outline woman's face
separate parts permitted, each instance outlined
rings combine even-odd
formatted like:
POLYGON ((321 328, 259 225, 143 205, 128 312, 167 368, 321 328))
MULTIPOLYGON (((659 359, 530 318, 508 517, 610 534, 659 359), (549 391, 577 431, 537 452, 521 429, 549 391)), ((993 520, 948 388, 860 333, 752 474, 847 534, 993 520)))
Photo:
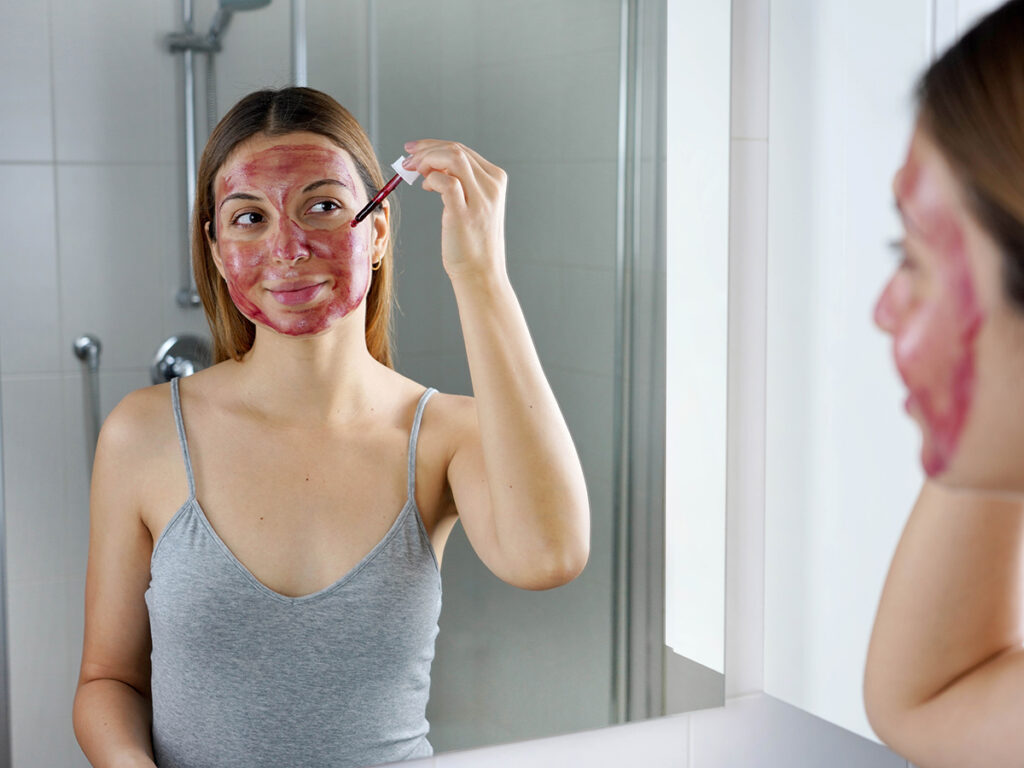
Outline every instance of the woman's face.
POLYGON ((258 135, 237 146, 215 176, 214 187, 216 232, 212 246, 215 261, 239 310, 255 323, 292 336, 319 334, 360 306, 370 284, 371 264, 382 251, 382 243, 371 240, 376 230, 368 219, 365 226, 350 227, 352 217, 367 200, 351 157, 325 137, 311 133, 296 133, 277 137, 258 135))
POLYGON ((1012 406, 1012 392, 1005 387, 1007 356, 1021 358, 1023 349, 1009 349, 1011 336, 1005 331, 1020 327, 1001 292, 998 248, 967 209, 959 182, 935 144, 920 127, 914 133, 906 160, 893 181, 893 192, 904 224, 903 259, 874 308, 876 324, 892 337, 894 361, 908 391, 906 409, 923 431, 921 462, 928 477, 943 477, 957 484, 974 485, 999 461, 993 452, 1006 449, 1015 436, 1005 430, 1001 439, 988 429, 1006 417, 1005 409, 1012 406))

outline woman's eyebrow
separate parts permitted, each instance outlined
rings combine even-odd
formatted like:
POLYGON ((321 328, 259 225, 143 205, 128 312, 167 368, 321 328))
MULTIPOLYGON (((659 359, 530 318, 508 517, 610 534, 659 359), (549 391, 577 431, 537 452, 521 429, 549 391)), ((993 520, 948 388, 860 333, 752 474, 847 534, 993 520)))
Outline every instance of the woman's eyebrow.
POLYGON ((354 192, 351 186, 335 179, 322 179, 306 186, 302 191, 304 193, 310 192, 322 186, 331 184, 340 186, 354 192))
POLYGON ((255 201, 261 200, 260 198, 254 195, 246 193, 232 193, 223 199, 218 207, 218 211, 227 201, 234 199, 239 199, 255 201))

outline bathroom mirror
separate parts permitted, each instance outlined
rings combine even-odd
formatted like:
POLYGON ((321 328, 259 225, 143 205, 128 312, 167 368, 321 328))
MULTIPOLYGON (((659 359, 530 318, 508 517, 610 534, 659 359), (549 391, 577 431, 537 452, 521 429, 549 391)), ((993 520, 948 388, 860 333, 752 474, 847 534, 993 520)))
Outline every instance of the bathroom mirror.
MULTIPOLYGON (((477 562, 458 527, 446 549, 443 574, 445 593, 428 716, 437 752, 575 731, 721 703, 722 558, 689 562, 665 584, 665 524, 665 504, 666 361, 665 110, 665 0, 274 0, 264 7, 234 14, 210 75, 202 55, 195 55, 197 103, 212 98, 217 116, 251 89, 300 81, 331 93, 367 127, 384 163, 390 164, 410 138, 452 138, 478 150, 509 173, 506 228, 509 274, 584 466, 592 509, 592 553, 585 573, 568 586, 540 594, 507 587, 477 562), (674 640, 667 643, 665 593, 677 609, 674 640), (709 630, 695 647, 679 633, 703 621, 709 630)), ((178 305, 187 240, 182 57, 167 50, 166 34, 182 29, 181 1, 104 0, 102 15, 70 3, 58 14, 23 3, 0 34, 0 46, 25 64, 3 74, 5 93, 18 98, 1 123, 8 131, 0 153, 6 268, 17 253, 34 253, 0 287, 0 373, 3 377, 3 463, 12 748, 15 766, 86 764, 73 738, 68 712, 78 670, 88 521, 88 482, 83 370, 71 351, 71 340, 88 332, 103 340, 99 387, 103 415, 132 389, 147 386, 152 353, 170 335, 207 333, 201 310, 178 305)), ((439 258, 441 202, 434 195, 403 186, 398 203, 396 367, 421 382, 451 392, 470 393, 456 306, 439 258)), ((690 71, 679 91, 728 131, 728 12, 700 52, 678 61, 690 71), (707 73, 703 54, 725 64, 716 99, 693 89, 707 73)), ((727 201, 728 157, 719 146, 705 152, 694 132, 679 177, 700 173, 702 195, 727 201)), ((681 425, 694 407, 687 370, 696 365, 724 387, 724 325, 720 325, 721 347, 669 374, 682 395, 681 425)), ((677 482, 670 504, 699 518, 725 514, 714 493, 689 497, 677 482)), ((697 530, 684 523, 680 534, 698 551, 724 551, 724 526, 697 530)), ((704 252, 724 269, 727 231, 710 228, 711 236, 671 247, 704 252)), ((712 418, 686 435, 714 455, 725 434, 724 411, 717 424, 712 418)), ((205 29, 217 8, 214 0, 194 0, 196 27, 205 29)), ((208 133, 202 108, 195 117, 198 146, 208 133)), ((697 3, 680 3, 684 13, 698 13, 697 3)))

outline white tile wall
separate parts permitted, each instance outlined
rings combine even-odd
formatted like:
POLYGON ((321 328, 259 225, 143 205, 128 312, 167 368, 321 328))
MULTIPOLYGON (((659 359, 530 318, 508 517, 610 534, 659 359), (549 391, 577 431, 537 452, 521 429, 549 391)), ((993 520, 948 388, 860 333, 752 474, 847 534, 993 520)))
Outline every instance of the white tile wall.
MULTIPOLYGON (((60 295, 62 311, 61 338, 69 340, 84 332, 97 334, 103 343, 102 364, 106 368, 126 368, 148 364, 162 337, 162 305, 171 300, 163 279, 165 264, 177 264, 181 256, 173 244, 178 244, 181 216, 170 213, 184 204, 168 193, 176 188, 175 169, 170 165, 107 165, 61 165, 58 169, 58 235, 60 243, 60 295), (132 333, 124 333, 130 322, 132 333)), ((76 371, 80 363, 69 354, 61 356, 65 371, 76 371)))
MULTIPOLYGON (((88 550, 89 522, 89 489, 88 442, 92 438, 85 422, 86 377, 79 371, 62 375, 63 428, 61 457, 64 467, 63 505, 65 510, 66 542, 64 565, 66 578, 84 581, 88 550)), ((117 403, 130 392, 150 384, 148 371, 140 367, 123 371, 106 370, 102 363, 99 377, 101 420, 105 418, 117 403)), ((183 487, 181 497, 183 502, 187 495, 187 488, 183 487)), ((169 399, 166 407, 171 408, 169 399)))
POLYGON ((96 4, 62 0, 52 0, 51 28, 57 160, 78 162, 151 163, 176 161, 175 148, 180 129, 175 73, 180 60, 164 50, 163 35, 180 28, 178 3, 137 2, 133 0, 105 0, 101 13, 96 4))
POLYGON ((560 65, 559 77, 556 81, 560 86, 557 99, 561 106, 561 120, 562 126, 561 143, 562 157, 566 160, 605 161, 614 157, 618 139, 618 89, 606 87, 608 83, 619 83, 619 52, 617 41, 609 47, 567 55, 560 65))
POLYGON ((5 228, 3 242, 0 246, 0 272, 5 276, 0 282, 0 336, 4 341, 1 352, 0 366, 5 374, 54 372, 60 369, 60 358, 66 351, 59 342, 58 328, 60 315, 56 287, 57 263, 54 200, 54 172, 51 164, 14 165, 4 165, 0 180, 0 210, 5 211, 5 228))
POLYGON ((520 263, 514 262, 508 265, 509 275, 524 313, 535 346, 542 361, 559 361, 565 342, 563 333, 556 330, 566 313, 564 298, 564 271, 555 264, 520 263))
POLYGON ((71 339, 84 332, 98 333, 103 344, 101 386, 103 415, 128 391, 148 384, 147 367, 157 345, 171 332, 205 329, 201 315, 172 305, 182 269, 183 182, 180 178, 180 107, 175 74, 180 63, 162 49, 162 35, 178 27, 177 2, 143 3, 108 0, 100 12, 93 5, 53 0, 43 3, 6 3, 0 33, 0 92, 5 100, 0 121, 0 226, 6 234, 0 250, 0 333, 2 337, 4 476, 12 729, 14 768, 83 768, 88 765, 73 737, 70 714, 81 651, 84 577, 88 535, 88 485, 81 368, 71 353, 71 339))
MULTIPOLYGON (((615 269, 616 219, 610 215, 593 216, 593 211, 615 211, 617 202, 617 164, 611 160, 574 162, 562 167, 562 174, 551 187, 540 187, 552 192, 542 199, 546 209, 559 218, 558 227, 551 229, 561 235, 560 241, 554 244, 559 249, 553 256, 567 266, 615 269), (587 222, 585 227, 569 226, 565 222, 587 222), (584 195, 577 190, 587 190, 584 195)), ((533 178, 525 180, 532 185, 533 178)))
POLYGON ((3 419, 7 573, 12 593, 28 583, 54 583, 66 578, 67 546, 67 517, 62 493, 64 473, 62 450, 64 434, 63 401, 59 376, 50 375, 45 377, 5 377, 3 385, 3 419))
POLYGON ((73 753, 80 752, 75 744, 71 724, 71 705, 76 685, 78 660, 68 653, 73 597, 65 580, 22 584, 9 590, 8 610, 10 653, 10 688, 13 765, 22 768, 82 765, 73 753))
POLYGON ((369 104, 367 84, 368 72, 368 34, 367 29, 369 5, 368 0, 306 0, 307 33, 307 65, 309 86, 327 92, 343 105, 369 130, 369 104), (339 63, 338 51, 346 51, 344 66, 339 63))
POLYGON ((614 373, 615 291, 615 274, 613 270, 566 267, 563 272, 559 310, 554 327, 559 329, 560 348, 555 359, 563 367, 578 371, 611 377, 614 373))
POLYGON ((0 16, 3 20, 0 30, 0 161, 51 161, 53 156, 52 106, 50 89, 49 2, 20 2, 16 0, 4 0, 0 5, 0 16))
MULTIPOLYGON (((282 87, 291 84, 291 40, 290 2, 277 1, 257 10, 235 13, 223 38, 223 49, 216 59, 217 81, 217 120, 242 97, 252 91, 266 87, 282 87)), ((204 0, 196 3, 195 22, 198 29, 207 30, 216 8, 216 0, 204 0)), ((206 57, 199 57, 196 64, 199 82, 205 83, 206 57)), ((199 129, 197 140, 202 147, 207 132, 204 126, 199 129)), ((196 110, 201 119, 203 112, 196 110)), ((179 129, 175 123, 176 136, 179 129)))

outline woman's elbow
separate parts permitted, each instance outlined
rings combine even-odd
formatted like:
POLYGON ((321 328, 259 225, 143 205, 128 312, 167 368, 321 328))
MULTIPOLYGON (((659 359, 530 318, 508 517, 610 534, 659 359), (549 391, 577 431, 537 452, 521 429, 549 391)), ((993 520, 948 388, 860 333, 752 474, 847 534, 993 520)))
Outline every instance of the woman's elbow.
POLYGON ((908 713, 906 707, 901 707, 895 696, 892 686, 880 680, 876 680, 869 667, 865 675, 863 694, 865 710, 869 724, 880 740, 891 747, 901 740, 900 736, 908 713))
POLYGON ((572 541, 551 548, 533 562, 529 574, 525 574, 519 586, 533 590, 546 590, 565 585, 579 576, 585 568, 589 558, 589 540, 585 539, 572 541))

